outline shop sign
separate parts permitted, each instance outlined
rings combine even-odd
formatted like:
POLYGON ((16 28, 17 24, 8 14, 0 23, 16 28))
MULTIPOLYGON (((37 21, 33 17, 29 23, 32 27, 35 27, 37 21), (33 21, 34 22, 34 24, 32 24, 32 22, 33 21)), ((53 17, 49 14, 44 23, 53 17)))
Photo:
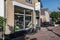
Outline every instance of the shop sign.
POLYGON ((35 10, 40 10, 40 2, 36 3, 35 4, 35 10))

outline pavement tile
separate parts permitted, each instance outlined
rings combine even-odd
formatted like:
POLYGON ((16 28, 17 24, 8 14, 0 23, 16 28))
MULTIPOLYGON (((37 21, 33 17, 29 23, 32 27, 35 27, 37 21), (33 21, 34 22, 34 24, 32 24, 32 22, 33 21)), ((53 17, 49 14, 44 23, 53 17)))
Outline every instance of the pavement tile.
POLYGON ((55 33, 59 35, 60 35, 60 26, 56 26, 58 27, 47 27, 48 30, 51 30, 55 33))
MULTIPOLYGON (((47 30, 47 28, 42 28, 40 31, 34 34, 27 34, 24 39, 23 38, 21 39, 20 37, 14 40, 59 40, 60 40, 60 37, 55 34, 52 32, 47 30), (44 30, 45 30, 45 31, 44 32, 44 30)), ((51 28, 54 30, 58 30, 56 31, 60 30, 60 27, 59 29, 55 27, 56 28, 51 28)))
POLYGON ((60 27, 56 27, 52 29, 53 31, 54 32, 59 35, 60 35, 60 27))
POLYGON ((60 37, 59 37, 52 32, 50 31, 44 31, 40 30, 39 32, 33 35, 27 35, 25 36, 30 38, 26 40, 33 40, 31 39, 40 40, 60 40, 60 37))

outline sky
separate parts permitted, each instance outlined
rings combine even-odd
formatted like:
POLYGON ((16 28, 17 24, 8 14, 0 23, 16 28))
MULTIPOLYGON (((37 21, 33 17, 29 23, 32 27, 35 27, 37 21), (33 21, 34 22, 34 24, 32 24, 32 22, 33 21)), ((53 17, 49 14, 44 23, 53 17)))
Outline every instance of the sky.
POLYGON ((60 0, 41 0, 42 2, 43 8, 47 8, 51 11, 58 11, 58 7, 60 7, 60 0))

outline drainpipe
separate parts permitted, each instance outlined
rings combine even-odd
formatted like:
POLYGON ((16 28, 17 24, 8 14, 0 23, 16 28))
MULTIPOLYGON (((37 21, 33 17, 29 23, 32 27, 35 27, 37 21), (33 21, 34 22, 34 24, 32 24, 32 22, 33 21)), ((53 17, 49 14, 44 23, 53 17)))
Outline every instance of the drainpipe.
MULTIPOLYGON (((41 12, 41 7, 39 10, 39 29, 41 26, 41 22, 40 18, 41 12)), ((42 4, 40 3, 39 1, 40 5, 42 4)))

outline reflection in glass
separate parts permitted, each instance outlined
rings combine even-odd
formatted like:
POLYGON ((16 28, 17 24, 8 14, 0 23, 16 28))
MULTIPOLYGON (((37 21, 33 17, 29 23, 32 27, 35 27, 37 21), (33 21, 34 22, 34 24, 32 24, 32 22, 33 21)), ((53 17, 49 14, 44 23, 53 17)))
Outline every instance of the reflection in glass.
POLYGON ((24 24, 23 15, 15 15, 15 30, 19 30, 24 28, 24 24))

